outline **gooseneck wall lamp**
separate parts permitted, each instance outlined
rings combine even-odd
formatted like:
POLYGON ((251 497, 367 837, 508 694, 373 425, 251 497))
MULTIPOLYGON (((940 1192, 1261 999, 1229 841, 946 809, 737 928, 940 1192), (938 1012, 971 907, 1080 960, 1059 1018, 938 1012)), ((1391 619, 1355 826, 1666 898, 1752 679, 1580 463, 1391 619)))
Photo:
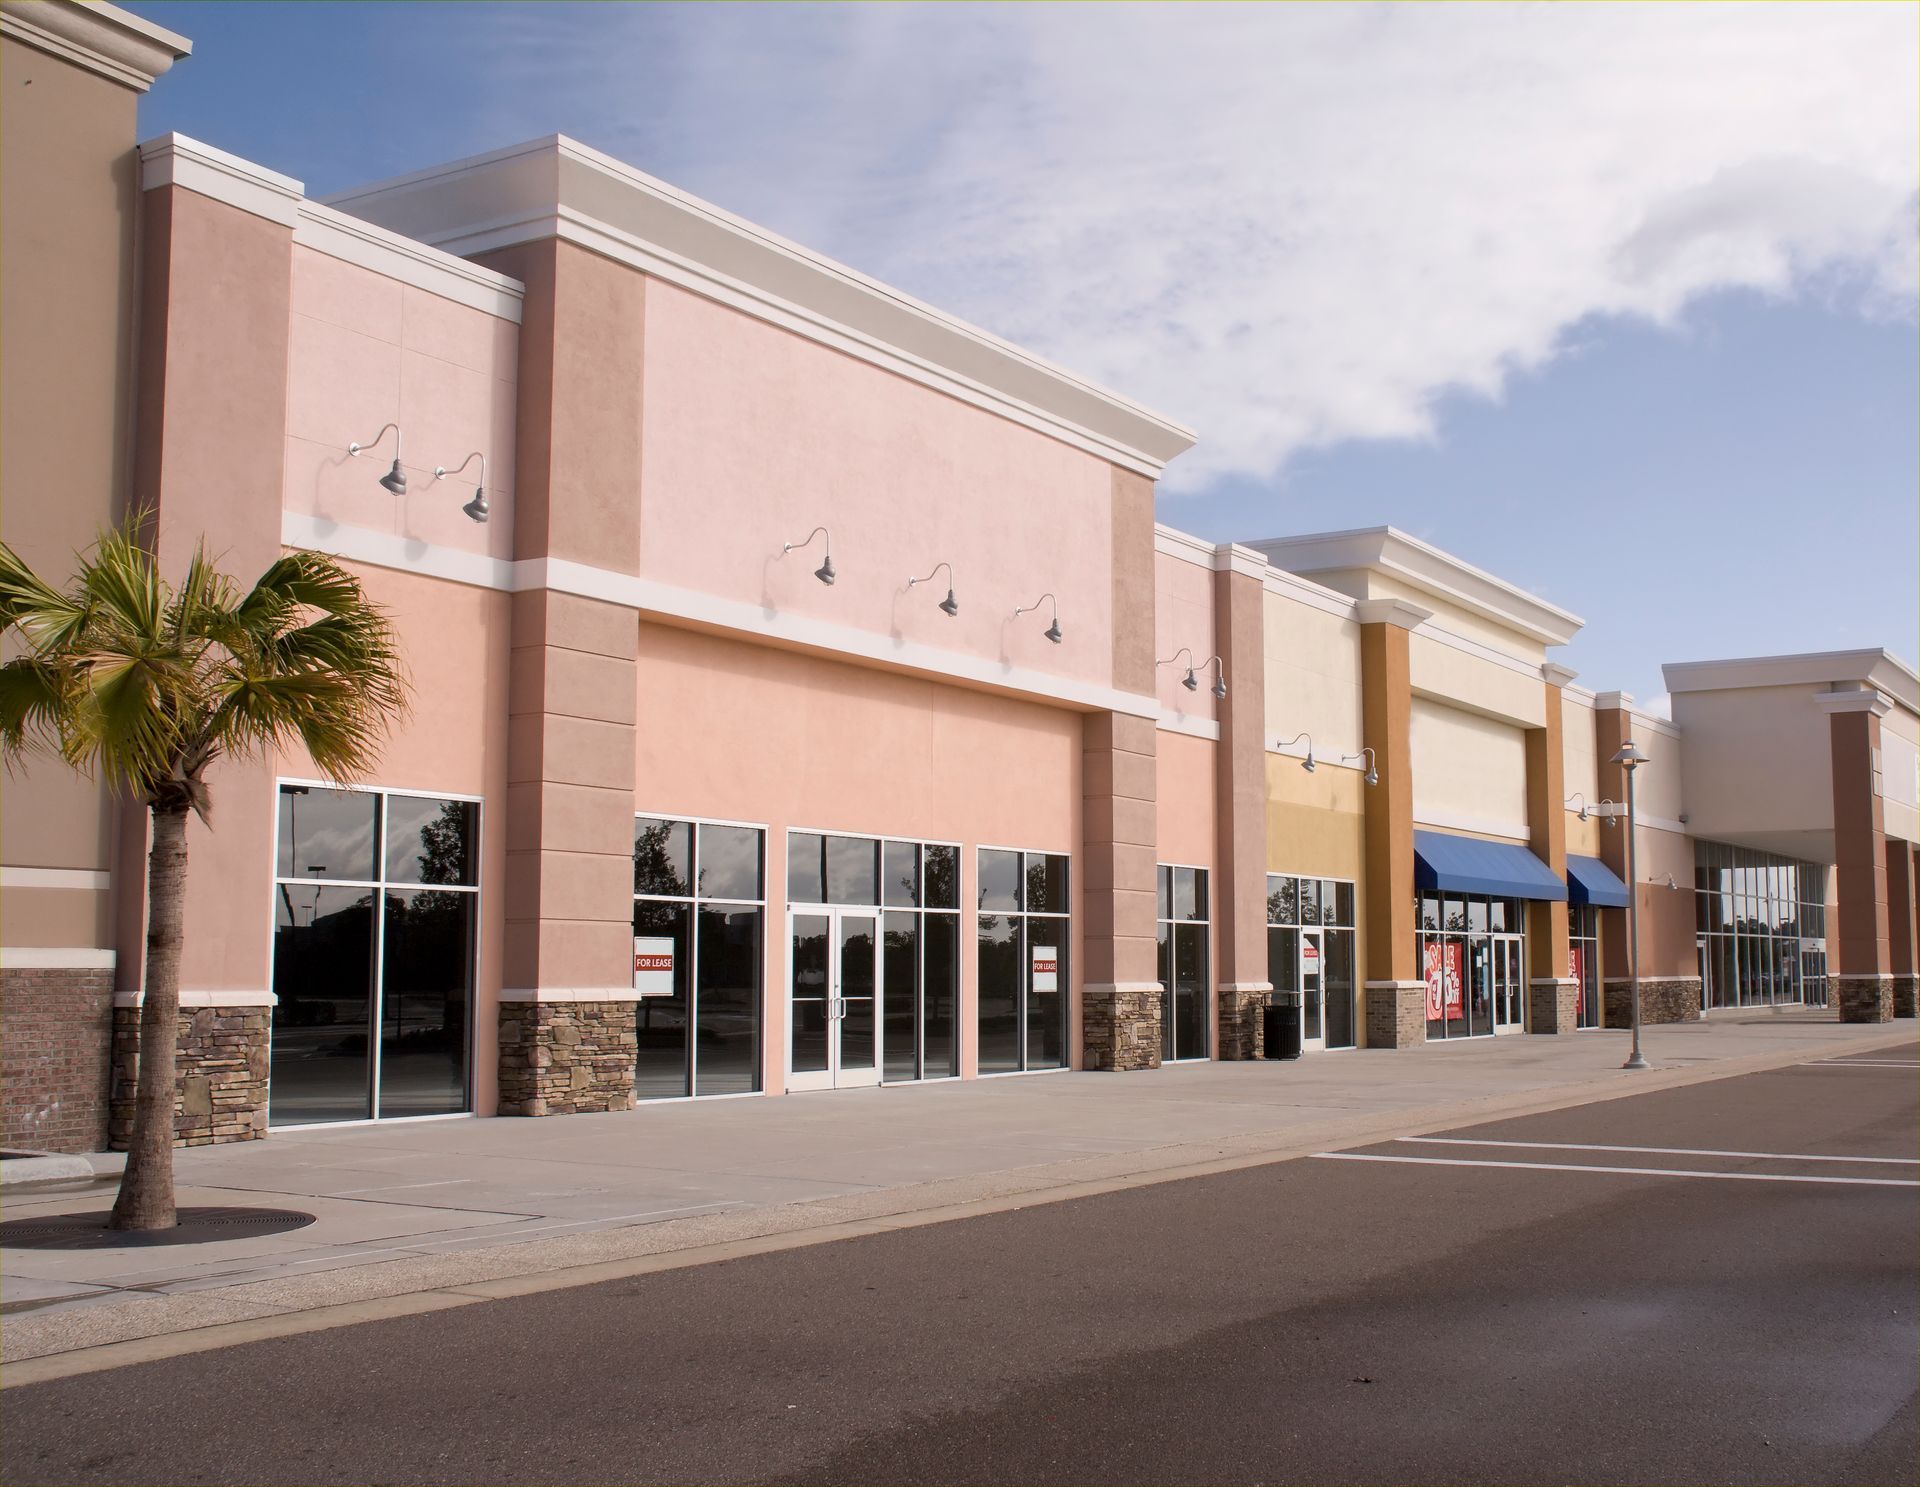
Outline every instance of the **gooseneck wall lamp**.
POLYGON ((450 468, 436 465, 434 472, 434 483, 448 476, 460 474, 477 459, 480 463, 479 482, 475 489, 473 498, 462 507, 463 512, 476 523, 486 523, 490 510, 486 495, 486 455, 482 452, 476 451, 468 455, 459 466, 450 468))
POLYGON ((807 546, 817 537, 823 538, 824 560, 820 567, 814 570, 814 576, 822 583, 829 586, 833 585, 837 575, 831 557, 831 542, 829 530, 823 526, 818 526, 804 538, 797 542, 783 543, 782 556, 807 546))
POLYGON ((924 577, 910 577, 907 586, 910 590, 920 584, 930 582, 943 568, 948 572, 949 586, 945 597, 940 603, 938 607, 950 617, 958 616, 958 606, 953 587, 953 570, 950 563, 941 561, 924 577))
MULTIPOLYGON (((1304 741, 1307 746, 1307 752, 1302 764, 1303 769, 1309 773, 1315 772, 1317 766, 1310 734, 1303 732, 1292 739, 1280 742, 1278 748, 1285 749, 1304 741)), ((1370 778, 1369 783, 1375 782, 1370 778)))
POLYGON ((1607 762, 1621 765, 1625 771, 1627 800, 1626 881, 1630 885, 1628 937, 1629 976, 1631 989, 1631 1013, 1632 1047, 1629 1059, 1622 1067, 1628 1070, 1646 1070, 1649 1066, 1641 1051, 1641 989, 1638 971, 1638 941, 1637 924, 1639 889, 1636 866, 1635 837, 1635 773, 1636 767, 1649 761, 1629 737, 1607 762))
POLYGON ((1044 634, 1046 639, 1056 644, 1062 643, 1063 635, 1057 617, 1057 602, 1051 592, 1044 594, 1031 605, 1019 607, 1014 610, 1012 617, 1016 619, 1027 612, 1036 612, 1044 603, 1050 607, 1051 622, 1044 634))
POLYGON ((1157 666, 1177 665, 1184 655, 1188 664, 1180 684, 1190 691, 1197 691, 1199 685, 1197 671, 1207 665, 1214 665, 1216 672, 1215 682, 1209 691, 1216 700, 1224 700, 1228 693, 1223 674, 1221 659, 1217 654, 1202 662, 1195 662, 1191 648, 1183 647, 1173 656, 1156 662, 1157 666))
POLYGON ((1573 809, 1576 801, 1580 802, 1577 812, 1577 820, 1584 822, 1593 818, 1601 819, 1610 827, 1616 825, 1618 818, 1626 809, 1619 803, 1606 798, 1588 805, 1583 794, 1578 791, 1564 802, 1566 808, 1573 809))
POLYGON ((356 457, 378 445, 390 430, 395 437, 395 452, 389 472, 379 480, 379 484, 396 496, 404 495, 408 486, 402 466, 402 436, 400 426, 396 423, 387 423, 371 440, 349 444, 349 454, 356 457))
POLYGON ((1379 781, 1375 760, 1375 750, 1370 747, 1365 747, 1357 753, 1342 756, 1340 763, 1364 759, 1366 764, 1364 783, 1368 786, 1376 786, 1379 781))

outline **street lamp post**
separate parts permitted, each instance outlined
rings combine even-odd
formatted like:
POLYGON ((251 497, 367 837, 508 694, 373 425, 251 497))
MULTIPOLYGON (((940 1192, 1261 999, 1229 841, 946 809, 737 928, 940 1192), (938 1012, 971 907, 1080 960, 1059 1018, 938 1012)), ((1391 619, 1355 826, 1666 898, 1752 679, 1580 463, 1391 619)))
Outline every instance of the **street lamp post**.
POLYGON ((1626 859, 1629 900, 1628 946, 1632 1041, 1631 1055, 1622 1068, 1629 1071, 1645 1070, 1650 1067, 1641 1051, 1641 990, 1638 969, 1638 885, 1636 859, 1635 785, 1634 774, 1637 766, 1648 761, 1629 737, 1609 761, 1623 766, 1626 776, 1627 833, 1626 859))

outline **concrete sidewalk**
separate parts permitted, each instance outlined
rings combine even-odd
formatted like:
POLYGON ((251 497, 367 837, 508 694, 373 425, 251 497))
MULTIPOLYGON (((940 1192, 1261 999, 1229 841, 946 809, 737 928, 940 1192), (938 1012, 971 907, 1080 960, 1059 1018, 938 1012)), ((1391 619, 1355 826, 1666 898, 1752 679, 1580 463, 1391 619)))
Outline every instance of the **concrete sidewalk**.
MULTIPOLYGON (((260 1142, 178 1152, 179 1203, 297 1208, 318 1221, 292 1233, 170 1248, 0 1252, 0 1359, 44 1359, 5 1382, 41 1376, 59 1354, 253 1321, 263 1336, 383 1314, 380 1297, 413 1311, 605 1278, 622 1267, 659 1268, 1278 1160, 1301 1153, 1879 1048, 1912 1048, 1914 1024, 1874 1029, 1798 1011, 1720 1014, 1708 1022, 1647 1029, 1651 1073, 1621 1073, 1627 1042, 1620 1034, 1502 1038, 1400 1051, 1319 1055, 1288 1063, 1195 1064, 1130 1075, 1066 1073, 787 1097, 664 1104, 622 1114, 534 1120, 452 1120, 278 1134, 260 1142)), ((6 1218, 99 1210, 110 1204, 118 1158, 97 1157, 102 1177, 87 1189, 7 1195, 6 1218)), ((108 1346, 113 1362, 139 1355, 108 1346)))

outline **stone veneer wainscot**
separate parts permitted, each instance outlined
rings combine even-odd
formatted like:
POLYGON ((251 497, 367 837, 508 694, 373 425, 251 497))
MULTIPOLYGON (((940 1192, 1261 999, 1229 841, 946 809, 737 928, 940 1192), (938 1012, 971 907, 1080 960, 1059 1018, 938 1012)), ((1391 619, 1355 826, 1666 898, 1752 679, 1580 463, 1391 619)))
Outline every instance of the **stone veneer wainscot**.
POLYGON ((637 1048, 636 1009, 631 1001, 597 1001, 589 1002, 502 1002, 500 1010, 499 1115, 530 1116, 626 1110, 632 1106, 637 1048))

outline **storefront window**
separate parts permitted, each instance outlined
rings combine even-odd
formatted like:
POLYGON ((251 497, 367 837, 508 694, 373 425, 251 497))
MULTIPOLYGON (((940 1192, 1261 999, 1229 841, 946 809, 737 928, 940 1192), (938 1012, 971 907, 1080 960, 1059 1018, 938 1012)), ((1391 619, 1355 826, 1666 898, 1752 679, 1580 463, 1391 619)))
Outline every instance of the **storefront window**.
POLYGON ((478 911, 478 802, 451 798, 282 783, 278 798, 269 1120, 276 1125, 450 1114, 469 1110, 470 1033, 478 911))
POLYGON ((761 978, 764 926, 763 831, 750 826, 638 815, 634 828, 634 973, 636 1024, 635 1098, 641 1100, 750 1093, 760 1090, 761 978))
POLYGON ((1357 962, 1354 884, 1344 881, 1269 875, 1267 885, 1269 979, 1276 990, 1301 992, 1303 1043, 1308 1050, 1356 1047, 1356 970, 1357 962))
POLYGON ((1702 1001, 1706 1008, 1826 1002, 1825 949, 1826 868, 1819 865, 1709 841, 1695 842, 1696 924, 1703 980, 1702 1001))
POLYGON ((1163 864, 1158 867, 1159 922, 1158 927, 1159 978, 1162 995, 1163 1061, 1204 1059, 1210 1056, 1211 1011, 1209 950, 1210 916, 1208 872, 1202 868, 1163 864))
POLYGON ((1524 942, 1525 900, 1427 892, 1421 894, 1416 906, 1421 974, 1426 984, 1428 1039, 1453 1038, 1522 1031, 1525 1024, 1526 991, 1524 942))
POLYGON ((1601 1026, 1600 974, 1598 908, 1592 905, 1573 905, 1570 910, 1570 975, 1578 984, 1578 1001, 1576 1026, 1583 1029, 1601 1026))
POLYGON ((978 960, 977 1036, 979 1071, 983 1074, 1066 1068, 1070 925, 1068 886, 1069 860, 1066 855, 982 848, 977 856, 978 960))

